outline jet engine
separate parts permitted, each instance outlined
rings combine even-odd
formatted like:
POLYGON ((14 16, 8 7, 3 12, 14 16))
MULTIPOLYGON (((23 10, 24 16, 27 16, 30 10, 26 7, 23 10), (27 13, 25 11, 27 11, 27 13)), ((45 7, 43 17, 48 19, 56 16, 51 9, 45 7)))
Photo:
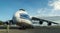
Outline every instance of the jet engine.
POLYGON ((39 21, 39 24, 43 24, 43 21, 39 21))
POLYGON ((48 26, 51 26, 53 24, 50 22, 48 22, 48 26))

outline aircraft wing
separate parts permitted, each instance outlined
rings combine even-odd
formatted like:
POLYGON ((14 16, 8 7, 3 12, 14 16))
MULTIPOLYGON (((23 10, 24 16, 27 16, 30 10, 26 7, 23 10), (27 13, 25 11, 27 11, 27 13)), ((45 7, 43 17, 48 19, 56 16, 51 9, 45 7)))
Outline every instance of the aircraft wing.
POLYGON ((14 20, 8 20, 3 23, 5 24, 14 24, 13 21, 14 20))
POLYGON ((32 17, 32 20, 37 21, 35 20, 39 21, 39 24, 43 24, 43 22, 47 22, 48 24, 49 27, 53 22, 53 24, 57 24, 59 23, 55 23, 55 22, 42 19, 36 17, 32 17))

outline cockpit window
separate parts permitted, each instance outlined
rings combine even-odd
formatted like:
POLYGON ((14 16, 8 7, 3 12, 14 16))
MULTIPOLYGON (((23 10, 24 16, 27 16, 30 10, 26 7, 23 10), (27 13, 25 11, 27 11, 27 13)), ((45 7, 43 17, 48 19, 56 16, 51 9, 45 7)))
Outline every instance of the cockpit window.
POLYGON ((20 18, 26 19, 30 19, 29 15, 25 14, 20 14, 20 18))

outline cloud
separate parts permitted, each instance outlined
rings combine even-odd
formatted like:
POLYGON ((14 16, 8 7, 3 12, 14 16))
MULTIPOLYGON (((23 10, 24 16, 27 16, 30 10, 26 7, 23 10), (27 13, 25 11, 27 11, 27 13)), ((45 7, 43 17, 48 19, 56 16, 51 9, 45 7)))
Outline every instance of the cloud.
POLYGON ((59 13, 60 15, 60 0, 52 0, 54 1, 49 1, 48 3, 48 7, 38 9, 38 14, 44 16, 60 16, 59 13))
POLYGON ((47 14, 50 14, 50 10, 49 12, 50 9, 44 8, 40 8, 42 9, 38 9, 37 14, 41 16, 47 16, 47 14))
POLYGON ((49 2, 49 6, 53 7, 54 10, 60 10, 60 0, 53 0, 53 2, 51 1, 49 2))
POLYGON ((54 0, 52 1, 51 1, 47 4, 50 4, 48 6, 52 7, 50 14, 52 16, 60 16, 59 13, 60 15, 60 0, 54 0))

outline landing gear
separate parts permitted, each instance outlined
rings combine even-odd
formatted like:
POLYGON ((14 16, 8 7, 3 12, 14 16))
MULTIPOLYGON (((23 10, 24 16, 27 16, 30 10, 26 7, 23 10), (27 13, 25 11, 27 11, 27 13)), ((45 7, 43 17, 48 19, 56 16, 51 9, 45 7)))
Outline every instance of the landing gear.
POLYGON ((34 27, 30 25, 28 26, 22 25, 22 27, 21 25, 19 29, 24 29, 22 30, 29 29, 33 29, 34 27))
POLYGON ((20 29, 21 29, 25 30, 26 28, 26 26, 20 26, 19 30, 20 29))

